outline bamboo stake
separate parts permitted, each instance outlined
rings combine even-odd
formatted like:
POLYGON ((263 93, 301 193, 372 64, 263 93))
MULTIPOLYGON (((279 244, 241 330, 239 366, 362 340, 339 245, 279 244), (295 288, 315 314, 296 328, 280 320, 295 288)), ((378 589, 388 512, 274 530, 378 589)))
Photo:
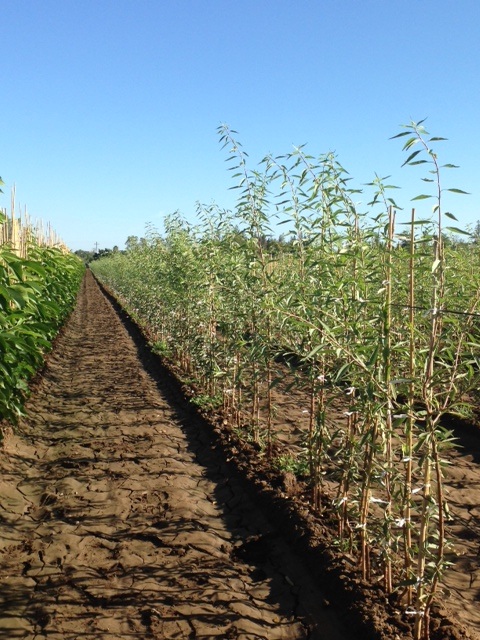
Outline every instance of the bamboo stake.
POLYGON ((17 238, 16 229, 17 231, 16 222, 15 212, 16 202, 15 204, 16 188, 13 184, 11 192, 11 214, 10 222, 11 228, 9 240, 11 244, 13 252, 17 252, 17 238))
MULTIPOLYGON (((412 207, 410 234, 409 281, 409 383, 406 431, 406 442, 404 459, 406 463, 405 472, 405 485, 403 518, 404 524, 404 562, 405 576, 408 581, 413 579, 412 564, 412 525, 411 521, 412 499, 413 455, 413 433, 415 421, 414 409, 415 393, 415 334, 414 330, 415 316, 415 221, 415 209, 412 207)), ((413 588, 410 584, 406 590, 407 606, 411 605, 413 601, 413 588)))
POLYGON ((391 484, 393 464, 392 443, 392 426, 393 404, 391 381, 392 358, 391 353, 391 313, 392 291, 392 255, 395 219, 395 212, 391 206, 389 212, 386 265, 386 277, 384 331, 384 342, 383 346, 384 354, 384 377, 385 391, 387 396, 386 419, 386 468, 385 483, 387 504, 385 512, 387 534, 386 547, 386 555, 384 567, 385 590, 389 593, 393 592, 392 575, 391 550, 392 539, 391 528, 392 506, 392 488, 391 484))

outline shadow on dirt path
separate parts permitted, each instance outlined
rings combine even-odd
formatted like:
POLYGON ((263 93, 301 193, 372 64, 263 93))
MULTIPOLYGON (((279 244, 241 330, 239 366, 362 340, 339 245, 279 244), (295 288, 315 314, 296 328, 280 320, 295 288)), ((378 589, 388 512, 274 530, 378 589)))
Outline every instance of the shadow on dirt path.
POLYGON ((18 638, 61 640, 119 640, 125 638, 301 639, 344 640, 350 637, 324 595, 315 586, 302 562, 292 553, 278 531, 253 504, 238 478, 229 474, 228 467, 195 417, 175 399, 176 391, 168 377, 152 379, 137 357, 143 346, 134 343, 113 308, 88 272, 76 307, 35 387, 27 408, 28 416, 14 433, 7 432, 0 460, 0 640, 18 638))

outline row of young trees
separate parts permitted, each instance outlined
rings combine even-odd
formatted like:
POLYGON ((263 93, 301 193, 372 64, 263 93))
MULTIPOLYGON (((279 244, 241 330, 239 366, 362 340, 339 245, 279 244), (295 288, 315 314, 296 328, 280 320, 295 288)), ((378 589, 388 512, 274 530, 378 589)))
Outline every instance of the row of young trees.
POLYGON ((76 297, 85 268, 81 260, 69 252, 50 229, 45 233, 14 215, 14 199, 12 195, 12 212, 10 216, 0 209, 0 420, 15 423, 23 411, 24 403, 28 393, 28 382, 40 367, 58 331, 75 304, 76 297))
POLYGON ((417 220, 412 209, 410 224, 395 228, 396 203, 390 196, 390 187, 377 177, 372 183, 374 194, 368 213, 359 213, 349 176, 332 153, 313 159, 302 147, 283 157, 266 157, 258 170, 249 170, 245 153, 229 128, 221 128, 220 138, 228 149, 239 195, 234 213, 211 206, 198 206, 198 225, 192 226, 176 214, 166 218, 164 235, 151 228, 143 242, 134 243, 126 253, 117 253, 91 264, 93 272, 116 293, 152 335, 157 349, 174 361, 203 387, 203 399, 222 404, 234 427, 247 424, 248 436, 261 443, 269 456, 274 441, 272 388, 285 376, 302 389, 308 399, 308 421, 304 426, 313 508, 336 510, 339 546, 357 557, 365 580, 372 578, 374 553, 387 593, 397 590, 407 613, 415 618, 415 639, 428 635, 429 611, 446 564, 448 511, 443 486, 445 451, 452 446, 452 435, 440 422, 447 412, 469 413, 468 401, 478 382, 479 339, 477 307, 480 299, 479 256, 470 245, 445 246, 443 221, 455 217, 442 211, 443 192, 437 155, 431 146, 441 139, 430 137, 421 123, 410 123, 398 137, 403 139, 407 165, 424 165, 432 194, 419 194, 418 202, 432 197, 434 219, 417 220), (273 214, 286 224, 285 241, 268 246, 273 214), (340 400, 344 407, 344 422, 329 421, 329 405, 340 400))

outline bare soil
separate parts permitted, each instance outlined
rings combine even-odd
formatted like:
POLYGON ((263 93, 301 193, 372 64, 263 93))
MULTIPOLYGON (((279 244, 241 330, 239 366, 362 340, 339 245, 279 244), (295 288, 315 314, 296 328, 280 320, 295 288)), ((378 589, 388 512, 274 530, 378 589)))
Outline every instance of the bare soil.
MULTIPOLYGON (((292 475, 270 472, 220 419, 207 421, 188 402, 179 383, 149 350, 140 332, 87 273, 75 310, 33 388, 26 415, 14 432, 7 427, 0 464, 0 638, 119 640, 125 638, 177 638, 371 640, 397 640, 411 637, 411 625, 385 597, 379 585, 362 584, 354 565, 332 549, 333 523, 313 517, 306 509, 292 475)), ((458 427, 465 448, 454 454, 449 490, 453 516, 451 530, 458 542, 442 606, 436 608, 432 626, 433 640, 480 638, 479 596, 480 492, 480 437, 473 426, 458 427)), ((303 397, 277 391, 275 401, 278 409, 275 427, 277 442, 287 447, 300 440, 305 419, 303 397)))

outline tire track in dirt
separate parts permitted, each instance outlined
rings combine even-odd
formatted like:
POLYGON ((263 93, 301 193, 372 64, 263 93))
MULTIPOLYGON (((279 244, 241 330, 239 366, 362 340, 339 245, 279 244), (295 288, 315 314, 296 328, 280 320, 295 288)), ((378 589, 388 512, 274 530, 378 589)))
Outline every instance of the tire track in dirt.
POLYGON ((173 406, 141 366, 134 343, 91 275, 87 273, 75 310, 59 340, 27 407, 28 414, 14 434, 7 432, 0 460, 0 567, 2 587, 0 591, 0 639, 24 638, 58 640, 119 640, 125 638, 235 638, 239 640, 320 638, 324 640, 345 640, 348 636, 308 577, 305 569, 290 552, 277 532, 255 508, 236 479, 228 476, 226 463, 220 462, 197 426, 187 422, 178 407, 173 406))

